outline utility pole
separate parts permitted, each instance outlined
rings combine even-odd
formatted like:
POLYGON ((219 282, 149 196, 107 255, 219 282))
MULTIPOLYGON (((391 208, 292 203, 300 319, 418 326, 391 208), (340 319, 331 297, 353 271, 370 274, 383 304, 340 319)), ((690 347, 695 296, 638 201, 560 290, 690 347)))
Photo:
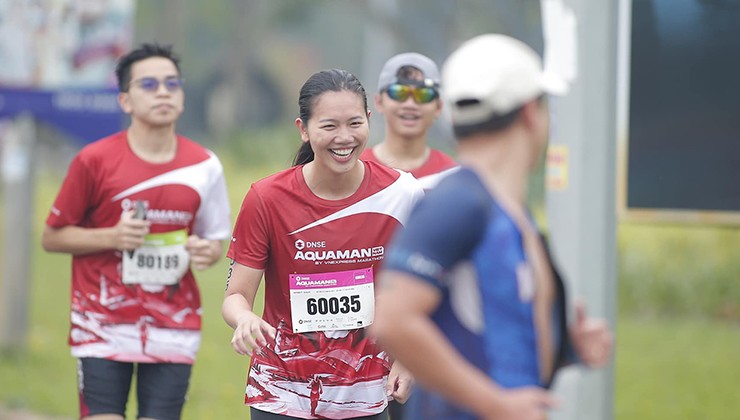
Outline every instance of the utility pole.
MULTIPOLYGON (((555 260, 564 275, 570 298, 583 297, 589 315, 606 319, 615 332, 616 291, 616 145, 618 20, 623 10, 617 0, 588 1, 584 0, 542 0, 542 15, 545 39, 545 64, 570 82, 569 94, 551 100, 552 128, 546 173, 546 202, 549 231, 555 260)), ((613 418, 614 368, 612 363, 603 369, 593 370, 577 367, 567 368, 559 375, 554 390, 563 402, 563 407, 553 412, 551 420, 609 420, 613 418)))
POLYGON ((2 278, 0 278, 0 350, 25 348, 28 329, 28 319, 31 241, 33 237, 32 211, 33 207, 34 181, 32 162, 35 134, 35 123, 31 114, 21 114, 14 120, 2 139, 2 158, 1 169, 4 210, 4 251, 2 263, 2 278))

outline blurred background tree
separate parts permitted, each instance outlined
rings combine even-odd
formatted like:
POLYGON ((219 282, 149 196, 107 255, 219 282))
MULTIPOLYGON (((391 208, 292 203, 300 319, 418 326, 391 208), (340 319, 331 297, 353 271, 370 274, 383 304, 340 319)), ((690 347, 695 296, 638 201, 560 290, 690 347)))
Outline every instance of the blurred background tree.
MULTIPOLYGON (((180 124, 182 131, 211 143, 223 143, 242 131, 290 125, 297 114, 297 94, 301 84, 312 73, 323 68, 338 67, 346 69, 359 77, 371 96, 377 89, 376 82, 380 67, 389 56, 402 51, 418 51, 441 63, 448 53, 462 40, 476 34, 493 31, 506 32, 521 38, 541 52, 543 43, 539 22, 539 0, 450 2, 445 0, 352 0, 339 2, 330 0, 294 1, 251 0, 247 2, 228 0, 163 0, 137 2, 135 43, 155 40, 173 44, 182 57, 188 98, 186 112, 180 124)), ((433 134, 433 142, 450 148, 450 132, 440 126, 433 134)), ((375 129, 374 141, 383 132, 375 129)))

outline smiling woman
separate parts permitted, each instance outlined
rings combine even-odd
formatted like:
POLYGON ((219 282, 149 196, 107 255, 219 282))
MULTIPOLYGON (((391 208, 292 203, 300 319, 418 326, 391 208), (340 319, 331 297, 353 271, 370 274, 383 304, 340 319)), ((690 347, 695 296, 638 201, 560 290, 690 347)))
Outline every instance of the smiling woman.
POLYGON ((368 140, 368 111, 365 91, 358 79, 344 70, 331 69, 315 73, 304 83, 299 96, 300 117, 296 121, 302 144, 292 167, 254 183, 246 195, 236 222, 228 255, 232 264, 222 308, 223 318, 234 330, 231 345, 238 354, 252 356, 245 401, 250 407, 252 420, 282 418, 347 418, 386 419, 388 395, 402 402, 408 397, 409 387, 396 387, 397 378, 406 376, 365 333, 365 328, 373 323, 375 274, 384 257, 384 247, 423 192, 412 175, 358 159, 368 140), (265 308, 262 318, 254 310, 255 298, 263 273, 265 280, 265 308))
POLYGON ((357 164, 359 156, 366 146, 369 134, 368 123, 369 113, 363 105, 362 97, 350 91, 345 90, 337 92, 331 91, 322 94, 314 100, 311 117, 305 120, 301 117, 295 120, 303 141, 313 150, 314 159, 306 164, 303 171, 307 182, 313 193, 320 197, 328 199, 339 199, 348 197, 356 191, 362 181, 365 167, 357 164))

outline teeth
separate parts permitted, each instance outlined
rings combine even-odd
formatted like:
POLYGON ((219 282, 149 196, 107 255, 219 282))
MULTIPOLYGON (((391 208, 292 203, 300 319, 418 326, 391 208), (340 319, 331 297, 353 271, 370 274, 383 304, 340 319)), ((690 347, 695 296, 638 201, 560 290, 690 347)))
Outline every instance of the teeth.
POLYGON ((354 149, 355 148, 348 148, 346 149, 334 149, 330 150, 335 154, 342 157, 345 157, 350 155, 354 149))

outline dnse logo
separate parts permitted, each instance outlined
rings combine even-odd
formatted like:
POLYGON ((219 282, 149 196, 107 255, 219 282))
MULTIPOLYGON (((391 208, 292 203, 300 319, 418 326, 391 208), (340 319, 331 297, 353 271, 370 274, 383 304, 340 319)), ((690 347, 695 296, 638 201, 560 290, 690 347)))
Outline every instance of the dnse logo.
POLYGON ((301 250, 305 248, 305 243, 303 240, 299 239, 295 241, 295 246, 297 250, 301 250))

